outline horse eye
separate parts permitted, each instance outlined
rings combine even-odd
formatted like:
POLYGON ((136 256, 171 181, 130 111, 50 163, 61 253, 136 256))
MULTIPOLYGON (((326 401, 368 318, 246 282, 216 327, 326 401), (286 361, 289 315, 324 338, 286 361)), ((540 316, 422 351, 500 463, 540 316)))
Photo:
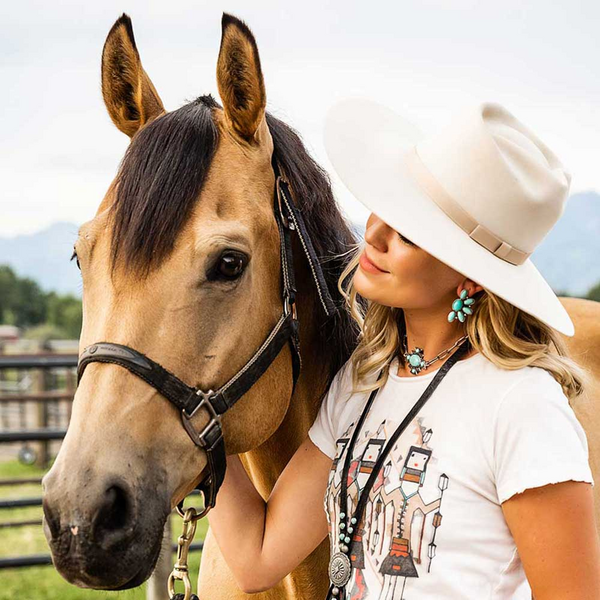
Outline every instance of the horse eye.
POLYGON ((218 276, 227 279, 237 279, 243 272, 247 263, 247 257, 243 254, 235 252, 225 252, 219 259, 217 266, 217 270, 218 276))

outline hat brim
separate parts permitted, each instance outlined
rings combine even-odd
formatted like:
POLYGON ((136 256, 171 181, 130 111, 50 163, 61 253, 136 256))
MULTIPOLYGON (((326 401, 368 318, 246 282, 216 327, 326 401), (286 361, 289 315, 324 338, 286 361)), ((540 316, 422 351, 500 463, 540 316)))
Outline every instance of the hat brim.
POLYGON ((336 101, 327 111, 324 127, 324 144, 328 157, 341 181, 362 204, 388 224, 428 253, 513 305, 567 336, 574 336, 574 324, 559 299, 530 259, 517 266, 497 257, 474 240, 448 217, 444 211, 414 182, 402 159, 402 154, 426 135, 416 126, 389 108, 368 98, 356 96, 336 101))

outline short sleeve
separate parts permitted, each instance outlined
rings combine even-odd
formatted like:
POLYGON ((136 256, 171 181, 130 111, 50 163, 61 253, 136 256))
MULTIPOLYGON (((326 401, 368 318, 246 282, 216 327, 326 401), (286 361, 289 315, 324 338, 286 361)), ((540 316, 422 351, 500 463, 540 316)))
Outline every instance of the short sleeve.
POLYGON ((540 368, 535 368, 535 372, 513 385, 499 405, 495 415, 493 448, 496 485, 499 503, 526 489, 569 480, 582 481, 594 484, 589 461, 588 444, 585 432, 569 403, 560 385, 550 373, 540 368))
POLYGON ((335 456, 337 448, 336 441, 337 437, 336 432, 337 432, 338 414, 340 406, 340 396, 346 389, 350 382, 351 368, 350 361, 347 361, 335 375, 323 399, 315 420, 308 432, 308 435, 315 445, 325 454, 333 460, 335 456))

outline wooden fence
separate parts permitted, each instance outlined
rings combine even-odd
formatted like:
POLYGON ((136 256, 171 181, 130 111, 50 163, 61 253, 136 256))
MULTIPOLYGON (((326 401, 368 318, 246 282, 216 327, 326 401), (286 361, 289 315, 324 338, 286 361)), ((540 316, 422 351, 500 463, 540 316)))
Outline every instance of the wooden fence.
MULTIPOLYGON (((33 354, 29 353, 0 354, 0 461, 3 456, 2 449, 12 446, 14 455, 22 459, 30 459, 42 468, 47 468, 55 451, 66 434, 76 387, 77 354, 51 352, 47 350, 33 354), (20 379, 14 374, 28 374, 20 379), (18 452, 14 452, 14 446, 20 446, 18 452), (61 389, 53 389, 58 384, 61 389), (13 377, 6 376, 12 372, 13 377)), ((147 600, 163 600, 167 599, 166 582, 172 568, 173 554, 178 548, 171 543, 170 518, 163 534, 165 547, 171 546, 171 552, 161 552, 161 557, 147 586, 147 600)), ((42 506, 42 497, 29 498, 19 498, 0 501, 0 530, 11 527, 41 526, 41 520, 32 520, 16 522, 2 522, 2 512, 17 507, 42 506)), ((0 571, 4 569, 52 565, 50 554, 0 558, 0 571)), ((0 479, 0 487, 18 486, 26 483, 41 483, 41 479, 0 479)), ((191 545, 192 552, 202 550, 202 541, 191 545)), ((11 452, 6 452, 3 459, 10 458, 11 452)))

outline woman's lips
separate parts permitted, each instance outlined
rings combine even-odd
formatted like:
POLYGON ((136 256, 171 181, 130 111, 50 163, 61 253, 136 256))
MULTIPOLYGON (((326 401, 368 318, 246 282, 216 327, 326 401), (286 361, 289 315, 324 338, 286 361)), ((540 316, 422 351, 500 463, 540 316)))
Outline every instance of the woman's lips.
POLYGON ((364 250, 360 257, 359 262, 360 267, 364 270, 370 273, 377 274, 387 273, 388 272, 379 268, 372 262, 368 258, 364 250))

